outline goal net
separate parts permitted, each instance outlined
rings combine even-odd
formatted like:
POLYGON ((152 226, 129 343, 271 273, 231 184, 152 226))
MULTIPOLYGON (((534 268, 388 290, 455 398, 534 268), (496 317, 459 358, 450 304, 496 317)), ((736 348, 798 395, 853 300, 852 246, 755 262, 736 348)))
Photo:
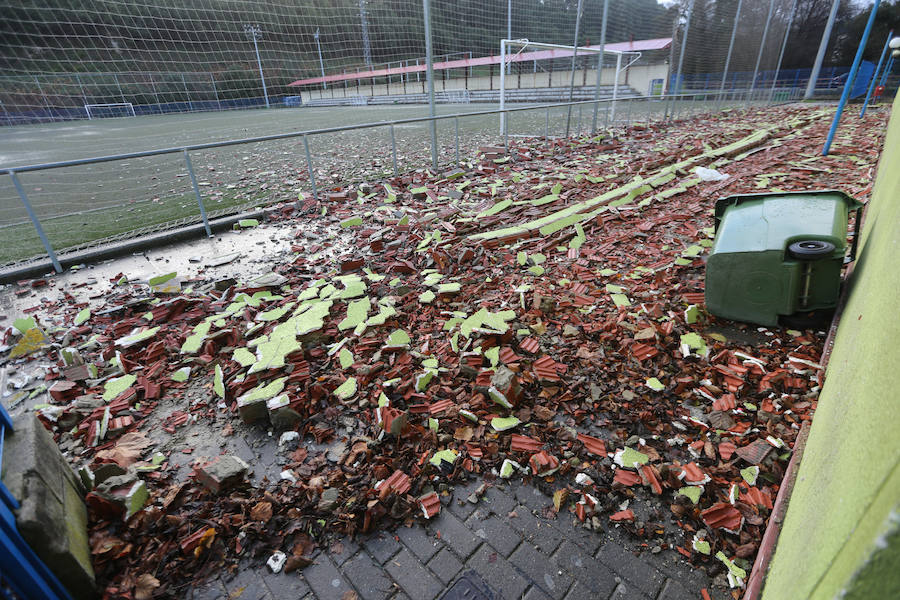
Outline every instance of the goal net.
POLYGON ((122 103, 85 104, 84 108, 88 119, 91 120, 98 118, 123 117, 128 116, 137 116, 132 103, 125 102, 122 103))

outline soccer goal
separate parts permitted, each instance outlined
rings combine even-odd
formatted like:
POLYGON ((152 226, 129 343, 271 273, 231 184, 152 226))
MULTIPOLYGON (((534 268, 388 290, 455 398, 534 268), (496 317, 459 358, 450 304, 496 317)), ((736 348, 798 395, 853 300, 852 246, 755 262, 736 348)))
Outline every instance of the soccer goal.
MULTIPOLYGON (((500 45, 500 109, 504 110, 508 94, 507 83, 511 63, 534 63, 534 78, 537 78, 538 65, 540 61, 550 61, 564 59, 572 60, 572 56, 579 57, 593 55, 610 56, 615 58, 615 69, 612 84, 610 114, 610 121, 615 122, 616 103, 620 95, 620 84, 622 72, 641 58, 642 52, 631 50, 618 50, 605 46, 575 46, 534 42, 524 39, 502 39, 500 45)), ((583 82, 574 84, 574 72, 570 66, 563 73, 557 72, 557 75, 571 74, 572 78, 568 81, 560 82, 564 88, 584 88, 583 82)), ((592 99, 599 95, 604 60, 599 60, 596 75, 596 94, 591 94, 592 99)), ((501 113, 501 134, 506 135, 507 120, 505 113, 501 113)), ((597 104, 594 104, 594 123, 596 123, 597 104)), ((551 71, 550 76, 551 83, 556 79, 551 71)))
POLYGON ((84 104, 85 111, 89 120, 96 118, 104 118, 130 116, 137 116, 132 103, 124 102, 126 103, 84 104))

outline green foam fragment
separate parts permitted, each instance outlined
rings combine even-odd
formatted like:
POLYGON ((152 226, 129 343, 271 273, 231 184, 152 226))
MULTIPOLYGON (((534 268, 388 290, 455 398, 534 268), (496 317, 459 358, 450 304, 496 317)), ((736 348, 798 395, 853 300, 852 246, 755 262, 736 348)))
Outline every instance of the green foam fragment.
POLYGON ((510 416, 512 417, 494 417, 491 421, 491 427, 496 431, 500 432, 509 430, 514 428, 520 424, 520 420, 518 418, 510 416))
POLYGON ((108 380, 104 385, 104 391, 102 397, 105 402, 110 402, 136 382, 136 376, 127 373, 126 375, 116 378, 108 380))
POLYGON ((213 384, 213 388, 216 395, 223 399, 225 398, 224 376, 223 371, 220 365, 216 365, 215 368, 213 384))
POLYGON ((171 379, 176 382, 184 382, 188 380, 192 369, 188 366, 181 368, 177 370, 172 374, 171 379))
POLYGON ((690 499, 693 504, 697 504, 703 491, 702 486, 687 486, 680 488, 677 492, 678 495, 682 495, 690 499))
POLYGON ((338 329, 341 331, 354 328, 361 323, 366 321, 368 313, 371 308, 371 301, 367 296, 361 299, 352 301, 348 306, 346 318, 341 321, 338 325, 338 329))
POLYGON ((357 391, 357 382, 354 377, 350 377, 337 388, 333 392, 336 397, 342 400, 346 400, 354 396, 357 391))
POLYGON ((86 322, 91 316, 91 312, 89 308, 85 308, 78 313, 74 319, 73 323, 75 326, 79 326, 86 322))
POLYGON ((362 218, 357 216, 358 217, 352 217, 344 220, 340 222, 340 227, 345 228, 360 226, 363 224, 362 218))
POLYGON ((661 391, 665 389, 665 386, 655 377, 647 379, 646 386, 655 391, 661 391))
POLYGON ((345 348, 341 348, 339 355, 339 362, 343 370, 349 367, 354 363, 354 359, 353 355, 349 350, 345 348))

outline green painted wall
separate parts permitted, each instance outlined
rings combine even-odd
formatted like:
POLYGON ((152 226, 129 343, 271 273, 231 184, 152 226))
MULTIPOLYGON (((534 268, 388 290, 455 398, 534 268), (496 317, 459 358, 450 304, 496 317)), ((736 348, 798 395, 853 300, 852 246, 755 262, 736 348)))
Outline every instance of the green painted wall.
MULTIPOLYGON (((878 170, 873 195, 867 212, 858 260, 851 278, 849 298, 838 329, 826 379, 780 537, 763 591, 762 600, 831 599, 843 593, 846 598, 875 599, 900 598, 900 99, 898 95, 878 170)), ((844 120, 858 118, 845 112, 844 120)))

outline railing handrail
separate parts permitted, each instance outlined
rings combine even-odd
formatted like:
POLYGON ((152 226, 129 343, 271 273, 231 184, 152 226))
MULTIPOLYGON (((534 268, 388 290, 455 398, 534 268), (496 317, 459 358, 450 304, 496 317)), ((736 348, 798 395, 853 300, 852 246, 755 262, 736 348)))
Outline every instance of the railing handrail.
POLYGON ((228 140, 126 153, 12 167, 0 166, 0 171, 7 174, 28 172, 147 157, 247 144, 364 129, 461 118, 492 115, 560 107, 639 100, 670 99, 698 96, 709 96, 710 92, 644 96, 625 96, 615 99, 607 98, 568 102, 542 104, 519 107, 430 116, 365 123, 317 129, 297 131, 228 140))

